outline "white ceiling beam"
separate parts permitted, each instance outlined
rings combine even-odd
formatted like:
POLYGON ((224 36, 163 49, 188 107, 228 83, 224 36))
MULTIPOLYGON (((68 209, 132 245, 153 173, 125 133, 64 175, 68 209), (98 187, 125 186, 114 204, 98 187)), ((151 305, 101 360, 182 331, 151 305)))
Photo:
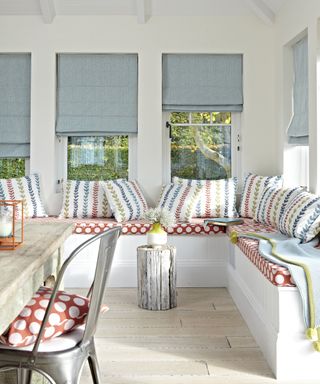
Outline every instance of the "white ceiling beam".
POLYGON ((39 0, 41 12, 44 23, 49 24, 51 24, 53 21, 56 15, 55 5, 54 4, 54 0, 39 0))
POLYGON ((150 0, 136 0, 136 7, 137 19, 139 24, 144 24, 148 21, 150 17, 148 13, 150 9, 150 0))
POLYGON ((275 19, 275 13, 268 6, 263 0, 246 0, 247 3, 250 7, 254 14, 260 18, 264 23, 270 26, 274 25, 275 19))

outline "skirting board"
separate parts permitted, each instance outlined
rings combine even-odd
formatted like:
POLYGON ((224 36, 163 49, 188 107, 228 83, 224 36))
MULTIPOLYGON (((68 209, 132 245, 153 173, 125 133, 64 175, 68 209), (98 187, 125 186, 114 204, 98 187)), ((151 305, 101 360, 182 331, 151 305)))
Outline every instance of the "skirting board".
POLYGON ((235 303, 246 322, 251 332, 262 351, 276 378, 284 380, 320 379, 319 367, 320 359, 320 354, 314 351, 311 342, 305 338, 300 298, 296 288, 279 288, 271 284, 253 264, 239 249, 235 246, 235 266, 228 264, 228 289, 235 303))
MULTIPOLYGON (((177 247, 177 287, 225 287, 227 283, 227 275, 226 271, 227 257, 227 249, 228 238, 224 235, 205 236, 185 235, 179 236, 168 236, 168 244, 173 245, 177 247)), ((109 279, 108 286, 113 287, 137 287, 137 280, 136 251, 137 247, 146 243, 146 235, 137 235, 135 236, 127 235, 120 237, 117 247, 109 279)), ((95 261, 97 249, 92 246, 81 254, 67 272, 64 283, 65 287, 89 287, 93 278, 95 261)), ((64 259, 79 245, 92 236, 90 235, 72 235, 67 240, 64 246, 64 259)))

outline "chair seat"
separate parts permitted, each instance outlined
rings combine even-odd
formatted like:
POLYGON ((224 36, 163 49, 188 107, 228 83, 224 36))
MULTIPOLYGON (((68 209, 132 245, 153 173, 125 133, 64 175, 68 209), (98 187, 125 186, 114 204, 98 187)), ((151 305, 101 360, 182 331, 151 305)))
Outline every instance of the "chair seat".
MULTIPOLYGON (((59 352, 73 348, 81 341, 84 333, 85 326, 83 325, 66 334, 61 335, 57 337, 46 341, 41 343, 39 347, 39 353, 44 352, 59 352)), ((33 344, 25 347, 13 347, 2 344, 0 344, 0 349, 26 351, 31 351, 33 348, 33 344)))

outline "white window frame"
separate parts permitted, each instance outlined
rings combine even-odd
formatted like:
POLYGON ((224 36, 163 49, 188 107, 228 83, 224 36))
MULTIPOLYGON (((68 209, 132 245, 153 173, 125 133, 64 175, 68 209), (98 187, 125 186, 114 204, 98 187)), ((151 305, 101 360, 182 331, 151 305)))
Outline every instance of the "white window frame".
MULTIPOLYGON (((231 167, 232 177, 237 177, 240 181, 241 171, 241 145, 240 124, 241 118, 240 112, 231 112, 231 144, 232 148, 231 155, 231 167)), ((163 112, 163 183, 167 184, 171 182, 171 140, 169 137, 169 130, 166 126, 166 122, 170 120, 170 112, 163 112)), ((198 111, 190 111, 191 114, 198 111)), ((197 124, 185 124, 189 126, 197 124)), ((213 112, 219 112, 218 110, 213 112)))
MULTIPOLYGON (((62 186, 64 181, 67 180, 68 168, 68 137, 64 136, 58 136, 56 139, 56 155, 57 161, 56 170, 57 180, 56 193, 62 193, 62 186)), ((129 145, 128 154, 128 176, 129 180, 137 178, 137 149, 138 145, 137 134, 128 134, 128 147, 129 145)))

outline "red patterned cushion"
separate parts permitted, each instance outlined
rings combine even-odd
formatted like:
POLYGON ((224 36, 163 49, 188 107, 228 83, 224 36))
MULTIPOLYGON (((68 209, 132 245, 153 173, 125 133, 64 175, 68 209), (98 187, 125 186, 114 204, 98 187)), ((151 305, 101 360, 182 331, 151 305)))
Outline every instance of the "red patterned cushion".
MULTIPOLYGON (((2 336, 2 342, 10 346, 21 347, 29 345, 34 343, 38 335, 43 318, 51 296, 52 290, 42 286, 34 295, 17 317, 11 324, 5 335, 2 336)), ((49 318, 42 341, 48 340, 68 332, 84 323, 89 307, 89 300, 81 296, 67 293, 63 291, 59 291, 52 309, 49 318)))
MULTIPOLYGON (((90 219, 86 220, 84 219, 80 220, 72 219, 59 219, 55 217, 48 217, 50 218, 29 219, 28 222, 48 223, 53 222, 61 222, 61 221, 74 224, 74 228, 73 233, 78 234, 92 235, 103 232, 103 231, 121 225, 123 235, 145 235, 151 227, 151 225, 142 220, 129 221, 125 223, 118 223, 113 219, 90 219)), ((171 235, 211 235, 220 234, 225 232, 225 227, 221 226, 216 226, 210 225, 204 226, 204 219, 198 218, 193 218, 190 223, 177 223, 166 232, 171 235)))

